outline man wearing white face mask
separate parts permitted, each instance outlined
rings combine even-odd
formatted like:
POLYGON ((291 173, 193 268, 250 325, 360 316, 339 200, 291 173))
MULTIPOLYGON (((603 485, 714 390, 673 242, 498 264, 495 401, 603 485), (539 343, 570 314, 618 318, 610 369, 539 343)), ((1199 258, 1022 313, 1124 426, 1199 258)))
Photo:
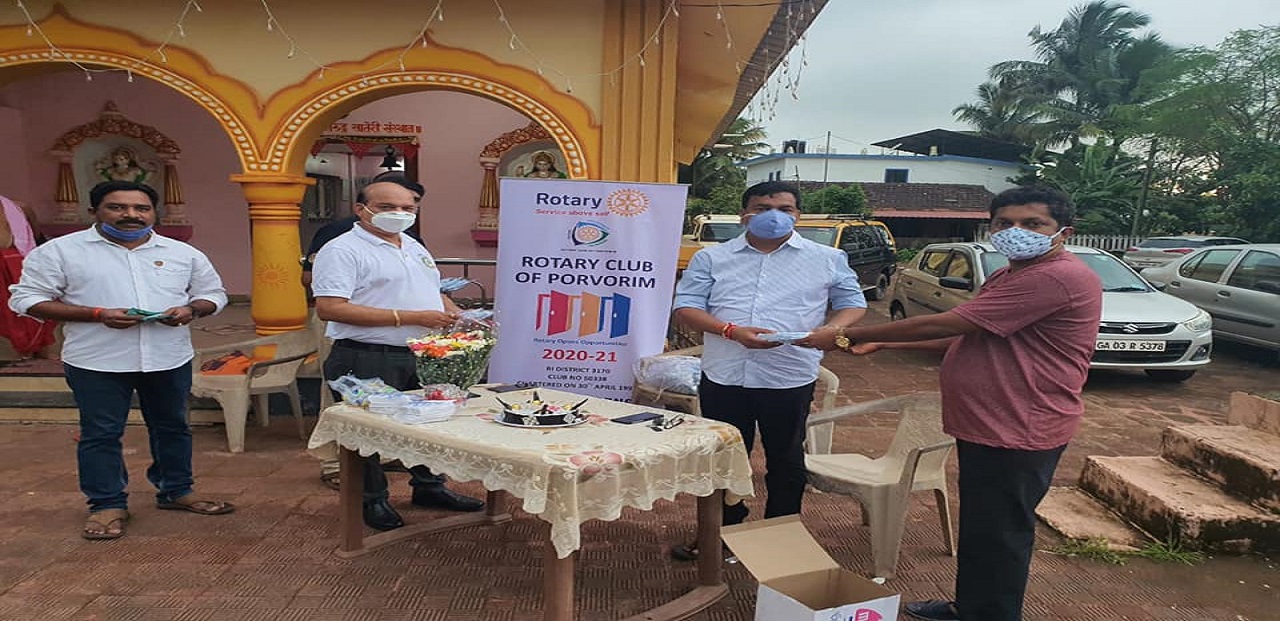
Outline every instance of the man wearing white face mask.
POLYGON ((1102 287, 1097 274, 1062 245, 1071 234, 1074 209, 1067 197, 1054 189, 1019 186, 995 196, 990 207, 992 244, 1009 258, 1009 266, 992 274, 976 298, 946 313, 918 316, 887 324, 855 328, 815 336, 801 343, 865 356, 885 348, 946 351, 940 370, 944 430, 957 439, 960 505, 958 565, 955 601, 908 602, 907 615, 928 621, 1019 621, 1034 543, 1036 507, 1047 492, 1060 456, 1078 427, 1084 408, 1081 396, 1101 319, 1102 287))
MULTIPOLYGON (((354 207, 359 221, 351 230, 326 244, 317 254, 313 271, 312 288, 316 297, 316 313, 322 319, 328 321, 327 335, 335 341, 329 357, 324 363, 324 377, 333 379, 350 373, 360 378, 378 377, 399 391, 418 388, 415 360, 405 341, 420 336, 425 328, 447 328, 457 320, 460 310, 440 289, 440 274, 428 250, 403 232, 415 222, 419 198, 405 186, 392 182, 375 182, 362 189, 354 207)), ((363 518, 368 526, 385 531, 403 526, 403 521, 388 501, 387 482, 377 454, 365 459, 363 518)), ((421 466, 411 468, 414 505, 463 511, 475 511, 484 507, 482 501, 457 494, 443 486, 443 479, 421 466)))
MULTIPOLYGON (((807 478, 803 448, 808 414, 822 353, 774 340, 815 331, 832 333, 857 322, 865 313, 865 297, 844 252, 806 240, 793 230, 801 206, 797 187, 776 181, 757 184, 744 191, 741 214, 748 231, 739 237, 699 251, 692 258, 677 287, 674 306, 676 320, 705 333, 699 399, 703 416, 733 424, 741 433, 749 453, 758 427, 765 452, 767 500, 764 517, 799 514, 807 478), (823 324, 828 307, 834 310, 823 324)), ((748 509, 742 502, 724 507, 724 524, 738 524, 746 518, 748 509)), ((675 546, 671 553, 677 560, 693 560, 700 553, 693 544, 675 546)))

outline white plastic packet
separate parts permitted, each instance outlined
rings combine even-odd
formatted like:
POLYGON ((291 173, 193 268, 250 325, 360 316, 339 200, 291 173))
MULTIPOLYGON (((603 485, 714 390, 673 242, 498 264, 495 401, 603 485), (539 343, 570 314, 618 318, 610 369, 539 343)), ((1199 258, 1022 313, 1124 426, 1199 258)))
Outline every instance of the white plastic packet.
POLYGON ((696 395, 701 375, 700 364, 701 360, 697 357, 674 355, 644 357, 636 361, 633 370, 636 381, 659 389, 687 395, 696 395))

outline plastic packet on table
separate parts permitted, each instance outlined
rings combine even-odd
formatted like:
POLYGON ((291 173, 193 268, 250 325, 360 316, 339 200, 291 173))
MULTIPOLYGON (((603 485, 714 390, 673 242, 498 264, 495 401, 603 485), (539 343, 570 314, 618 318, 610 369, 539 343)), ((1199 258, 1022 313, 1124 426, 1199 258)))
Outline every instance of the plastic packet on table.
POLYGON ((368 405, 369 398, 374 395, 400 394, 398 390, 388 385, 379 378, 361 379, 349 374, 331 381, 327 384, 341 395, 345 403, 361 407, 368 405))
POLYGON ((669 355, 660 355, 642 358, 636 361, 633 368, 635 381, 649 386, 679 394, 696 395, 701 375, 700 358, 691 356, 669 355))
POLYGON ((459 406, 455 400, 428 400, 418 396, 402 393, 374 395, 369 397, 369 410, 374 413, 386 415, 400 422, 408 424, 419 424, 437 422, 449 419, 455 414, 459 406))
POLYGON ((432 401, 452 401, 456 403, 460 406, 465 406, 468 396, 468 391, 456 385, 450 384, 430 384, 422 387, 423 398, 432 401))

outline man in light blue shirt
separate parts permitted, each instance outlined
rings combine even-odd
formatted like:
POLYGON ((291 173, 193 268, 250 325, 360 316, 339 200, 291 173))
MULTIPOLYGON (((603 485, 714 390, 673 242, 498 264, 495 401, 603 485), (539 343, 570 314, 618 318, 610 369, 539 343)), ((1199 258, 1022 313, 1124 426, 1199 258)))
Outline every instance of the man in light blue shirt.
MULTIPOLYGON (((699 396, 702 415, 737 426, 750 452, 758 425, 766 457, 766 518, 799 513, 807 476, 804 460, 805 425, 823 352, 776 340, 818 330, 834 331, 858 322, 865 313, 866 303, 859 283, 842 251, 806 240, 793 230, 801 207, 798 188, 783 182, 772 181, 753 185, 743 193, 741 214, 748 231, 737 238, 695 253, 677 286, 674 306, 676 321, 705 333, 699 396)), ((724 524, 735 524, 744 521, 749 511, 742 502, 724 507, 724 524)), ((680 560, 694 560, 698 554, 695 545, 675 546, 671 555, 680 560)))

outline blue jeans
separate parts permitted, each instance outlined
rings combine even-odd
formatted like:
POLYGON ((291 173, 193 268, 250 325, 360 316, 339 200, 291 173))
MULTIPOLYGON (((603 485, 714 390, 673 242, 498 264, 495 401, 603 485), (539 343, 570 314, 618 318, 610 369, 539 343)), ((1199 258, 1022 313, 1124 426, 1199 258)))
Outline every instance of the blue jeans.
POLYGON ((147 478, 157 490, 157 502, 170 502, 192 492, 192 441, 187 414, 187 403, 191 385, 191 362, 174 369, 154 372, 104 372, 82 369, 64 363, 65 378, 72 391, 80 413, 80 438, 77 448, 79 482, 91 512, 127 508, 127 492, 128 474, 123 460, 121 439, 123 435, 132 397, 136 391, 148 431, 153 462, 147 470, 147 478))

